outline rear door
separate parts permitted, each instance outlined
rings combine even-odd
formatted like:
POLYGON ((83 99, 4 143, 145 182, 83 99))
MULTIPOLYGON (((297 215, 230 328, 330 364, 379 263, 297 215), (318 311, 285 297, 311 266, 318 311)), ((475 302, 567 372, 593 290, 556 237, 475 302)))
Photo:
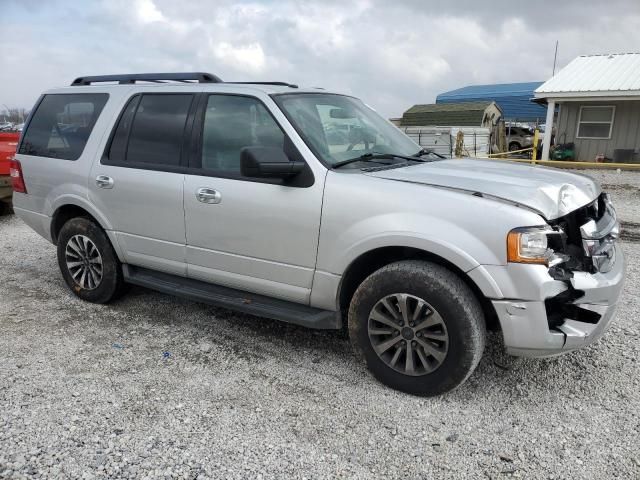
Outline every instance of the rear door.
POLYGON ((110 220, 127 263, 180 275, 186 275, 184 211, 183 204, 184 168, 186 161, 187 139, 190 132, 197 95, 193 93, 162 93, 142 92, 131 97, 125 105, 101 159, 94 163, 89 180, 90 199, 110 220))

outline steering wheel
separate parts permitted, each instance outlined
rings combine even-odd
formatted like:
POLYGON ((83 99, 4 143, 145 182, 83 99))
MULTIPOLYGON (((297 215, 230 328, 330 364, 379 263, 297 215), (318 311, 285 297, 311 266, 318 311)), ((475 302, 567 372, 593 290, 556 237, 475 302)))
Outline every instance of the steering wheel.
MULTIPOLYGON (((367 138, 365 130, 361 127, 355 127, 349 131, 349 139, 350 143, 346 150, 351 151, 357 144, 363 143, 365 147, 365 150, 369 150, 369 142, 367 138)), ((372 144, 373 147, 373 141, 372 144)))

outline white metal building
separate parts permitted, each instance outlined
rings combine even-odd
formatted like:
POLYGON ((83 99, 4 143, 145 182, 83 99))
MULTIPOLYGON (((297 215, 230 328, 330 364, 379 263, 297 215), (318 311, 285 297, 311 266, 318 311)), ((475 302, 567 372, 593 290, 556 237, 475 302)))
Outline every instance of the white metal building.
POLYGON ((640 143, 640 52, 620 54, 594 55, 577 57, 553 77, 534 91, 535 98, 547 102, 547 110, 546 129, 543 141, 542 159, 547 160, 549 156, 551 133, 555 106, 560 105, 556 126, 556 143, 574 142, 577 160, 592 161, 598 155, 603 155, 621 163, 638 162, 640 143))

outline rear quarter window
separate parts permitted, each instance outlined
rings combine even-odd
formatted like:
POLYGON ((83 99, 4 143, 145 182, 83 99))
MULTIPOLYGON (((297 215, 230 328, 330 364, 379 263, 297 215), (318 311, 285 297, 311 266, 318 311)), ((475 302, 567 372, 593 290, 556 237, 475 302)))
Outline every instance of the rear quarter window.
POLYGON ((55 94, 45 95, 38 105, 25 131, 17 153, 28 155, 71 160, 77 160, 82 154, 94 126, 108 99, 108 93, 84 93, 82 94, 55 94))

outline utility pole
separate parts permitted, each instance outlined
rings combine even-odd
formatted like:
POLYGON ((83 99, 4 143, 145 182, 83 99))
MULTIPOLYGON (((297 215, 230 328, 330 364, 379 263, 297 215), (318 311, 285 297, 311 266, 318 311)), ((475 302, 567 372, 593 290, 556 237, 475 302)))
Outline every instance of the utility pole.
POLYGON ((552 76, 555 76, 556 62, 557 61, 558 45, 559 41, 558 40, 556 41, 555 50, 553 66, 553 69, 552 76))

